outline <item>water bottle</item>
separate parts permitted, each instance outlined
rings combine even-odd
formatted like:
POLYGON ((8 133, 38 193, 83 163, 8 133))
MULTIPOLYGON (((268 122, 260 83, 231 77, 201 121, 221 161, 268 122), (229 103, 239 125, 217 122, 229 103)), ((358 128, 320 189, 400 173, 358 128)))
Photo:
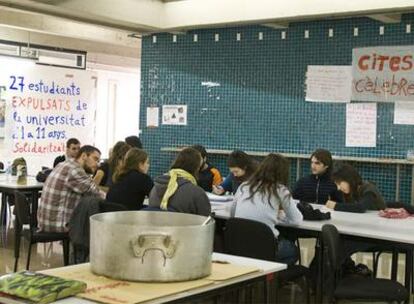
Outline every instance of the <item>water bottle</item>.
POLYGON ((9 180, 11 179, 12 167, 12 165, 11 161, 9 161, 7 162, 6 171, 6 179, 9 180))

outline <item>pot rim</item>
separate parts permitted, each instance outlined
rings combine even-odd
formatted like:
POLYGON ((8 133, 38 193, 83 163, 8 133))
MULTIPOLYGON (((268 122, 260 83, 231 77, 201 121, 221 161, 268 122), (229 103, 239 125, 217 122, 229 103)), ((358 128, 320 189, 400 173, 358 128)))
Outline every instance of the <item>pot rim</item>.
POLYGON ((207 224, 203 225, 202 224, 207 217, 207 216, 192 214, 175 212, 165 211, 142 211, 138 210, 136 211, 122 211, 108 212, 95 214, 90 217, 90 222, 97 222, 105 224, 108 224, 116 226, 120 226, 131 227, 131 226, 143 228, 148 228, 152 229, 157 228, 172 228, 176 229, 194 227, 198 227, 203 226, 208 227, 215 224, 215 220, 213 217, 207 224), (137 222, 132 223, 112 222, 107 222, 102 218, 109 216, 114 213, 120 214, 133 213, 137 213, 144 214, 143 212, 147 213, 150 212, 156 212, 160 214, 163 214, 171 216, 175 216, 175 214, 182 216, 199 217, 203 219, 199 224, 195 224, 179 225, 181 224, 173 225, 167 225, 157 226, 151 225, 147 223, 144 225, 137 222))

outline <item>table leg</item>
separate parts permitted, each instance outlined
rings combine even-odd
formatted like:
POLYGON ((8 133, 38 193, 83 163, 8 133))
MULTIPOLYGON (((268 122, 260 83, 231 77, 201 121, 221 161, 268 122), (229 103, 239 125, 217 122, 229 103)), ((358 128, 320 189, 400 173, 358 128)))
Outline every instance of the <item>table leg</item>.
POLYGON ((37 212, 38 208, 39 192, 37 191, 33 191, 31 197, 32 195, 32 207, 31 214, 33 215, 32 222, 35 228, 36 226, 37 228, 37 212))
POLYGON ((1 195, 2 195, 1 204, 1 208, 0 215, 1 219, 0 220, 0 224, 1 226, 5 226, 7 223, 7 194, 6 192, 2 192, 1 195))
POLYGON ((322 303, 323 301, 323 246, 321 238, 322 237, 318 237, 316 243, 315 249, 317 252, 317 263, 318 271, 316 289, 316 303, 322 303))
POLYGON ((406 253, 405 272, 405 285, 406 289, 409 291, 410 295, 412 291, 411 286, 412 275, 413 265, 413 249, 409 248, 411 249, 407 249, 406 253))
POLYGON ((396 248, 394 248, 392 252, 392 261, 391 272, 391 280, 396 281, 397 281, 398 263, 398 249, 396 248))

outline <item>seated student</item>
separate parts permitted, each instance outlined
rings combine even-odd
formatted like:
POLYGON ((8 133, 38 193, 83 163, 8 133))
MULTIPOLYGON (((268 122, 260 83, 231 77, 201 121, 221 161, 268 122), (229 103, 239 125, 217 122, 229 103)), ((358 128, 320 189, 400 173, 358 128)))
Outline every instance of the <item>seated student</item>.
POLYGON ((53 167, 56 167, 59 163, 63 162, 68 159, 74 159, 77 155, 79 151, 80 147, 80 143, 78 139, 74 138, 70 138, 66 143, 66 155, 62 155, 55 158, 53 165, 53 167))
POLYGON ((96 148, 89 145, 84 145, 79 151, 75 159, 69 159, 63 163, 54 168, 47 179, 44 184, 37 214, 38 218, 39 230, 47 232, 63 232, 68 230, 68 224, 74 210, 83 197, 87 195, 98 196, 102 196, 102 194, 89 175, 95 172, 99 163, 101 152, 96 148))
POLYGON ((153 180, 147 175, 149 167, 149 159, 147 154, 144 150, 136 148, 131 148, 126 154, 123 163, 115 173, 114 176, 114 184, 110 187, 105 199, 110 202, 120 204, 126 206, 128 210, 138 210, 142 209, 144 198, 148 196, 153 186, 153 180))
POLYGON ((139 149, 143 149, 143 146, 141 141, 139 137, 134 135, 133 135, 125 138, 125 142, 132 147, 139 148, 139 149))
POLYGON ((204 190, 197 185, 196 179, 202 163, 202 158, 200 153, 196 150, 192 148, 184 148, 177 156, 168 173, 158 177, 154 180, 155 184, 149 196, 149 206, 165 210, 202 215, 206 216, 210 215, 211 207, 209 200, 204 190))
POLYGON ((248 155, 243 151, 235 150, 229 156, 227 162, 228 168, 229 166, 230 173, 225 179, 219 186, 213 186, 213 193, 220 195, 226 192, 230 192, 234 194, 237 190, 240 184, 249 179, 252 174, 253 174, 257 167, 257 163, 252 157, 248 155))
POLYGON ((203 163, 201 167, 199 172, 199 176, 197 181, 199 186, 208 192, 212 192, 213 186, 217 186, 221 184, 222 182, 222 178, 220 173, 219 170, 207 162, 207 152, 205 148, 203 146, 199 145, 195 145, 191 147, 193 148, 200 152, 201 155, 203 159, 203 163))
POLYGON ((311 164, 311 174, 300 179, 296 183, 292 192, 292 197, 303 202, 322 204, 326 204, 327 201, 337 202, 343 202, 343 198, 342 193, 338 190, 336 185, 331 179, 332 164, 333 164, 331 153, 327 150, 323 149, 317 149, 312 154, 310 158, 311 164))
MULTIPOLYGON (((344 194, 345 203, 341 203, 327 202, 326 207, 339 211, 363 213, 367 210, 381 210, 387 208, 384 200, 376 186, 372 183, 363 181, 356 169, 350 165, 345 163, 340 163, 335 166, 332 173, 332 178, 338 187, 344 194)), ((363 264, 355 265, 350 256, 354 253, 360 251, 381 250, 381 244, 372 243, 368 241, 350 240, 345 240, 343 251, 346 258, 343 271, 349 273, 356 273, 369 275, 372 273, 367 266, 363 264)), ((383 250, 387 250, 386 246, 383 250)))
POLYGON ((272 230, 278 242, 278 262, 293 264, 298 260, 298 249, 293 242, 279 237, 279 233, 275 226, 279 221, 279 213, 282 209, 285 214, 284 222, 297 223, 302 222, 303 216, 296 206, 298 202, 293 200, 287 187, 289 172, 289 163, 287 159, 278 154, 269 154, 262 162, 256 171, 247 182, 240 185, 235 195, 235 202, 236 204, 234 213, 235 217, 245 218, 262 222, 268 225, 272 230))
POLYGON ((384 200, 376 186, 372 183, 364 181, 362 179, 358 172, 349 164, 338 164, 334 169, 332 173, 332 179, 336 184, 339 190, 341 190, 344 194, 345 203, 337 203, 330 201, 326 202, 326 207, 339 211, 354 212, 364 213, 367 210, 381 210, 387 208, 384 200))
POLYGON ((125 155, 131 147, 127 143, 122 141, 118 141, 114 146, 110 152, 110 155, 108 160, 101 164, 96 173, 93 179, 96 184, 100 186, 108 187, 113 184, 113 176, 125 155))

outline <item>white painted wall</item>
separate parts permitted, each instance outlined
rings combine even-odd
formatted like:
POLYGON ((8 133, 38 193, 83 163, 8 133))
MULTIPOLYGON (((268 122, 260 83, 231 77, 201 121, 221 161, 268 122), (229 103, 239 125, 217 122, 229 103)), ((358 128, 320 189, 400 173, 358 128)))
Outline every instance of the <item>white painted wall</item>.
POLYGON ((98 76, 97 93, 96 130, 95 140, 95 144, 102 152, 102 157, 107 158, 109 149, 116 142, 130 135, 139 135, 139 117, 140 95, 140 72, 137 67, 136 69, 122 69, 118 67, 99 65, 90 65, 89 69, 96 72, 98 76))

